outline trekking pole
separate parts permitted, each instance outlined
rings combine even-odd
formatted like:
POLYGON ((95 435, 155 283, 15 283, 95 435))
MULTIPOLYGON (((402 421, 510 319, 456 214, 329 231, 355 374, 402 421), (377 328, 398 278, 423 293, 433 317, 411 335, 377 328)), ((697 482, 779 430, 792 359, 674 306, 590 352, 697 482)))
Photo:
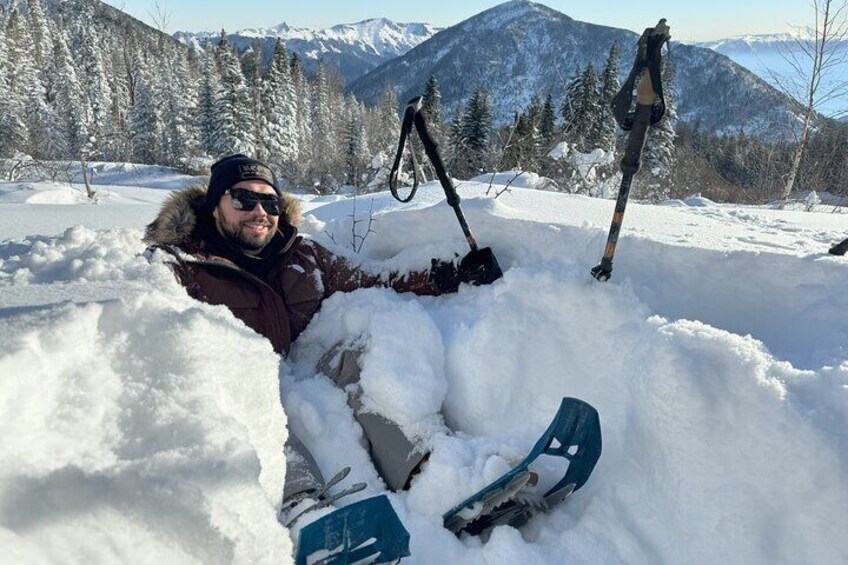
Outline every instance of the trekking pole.
POLYGON ((619 126, 624 130, 629 132, 625 154, 619 165, 623 175, 607 241, 601 263, 591 269, 592 277, 601 282, 606 282, 611 276, 613 259, 625 212, 633 177, 639 169, 641 154, 648 128, 661 120, 665 111, 665 105, 660 74, 661 70, 661 48, 670 38, 669 29, 664 18, 654 27, 646 29, 639 39, 635 61, 627 80, 611 102, 613 114, 619 126), (633 99, 633 90, 638 76, 641 75, 636 92, 636 110, 631 113, 630 109, 633 99))
POLYGON ((418 165, 414 151, 412 151, 413 169, 413 186, 409 195, 404 199, 400 197, 397 191, 397 178, 403 152, 407 138, 414 127, 422 143, 425 153, 431 162, 446 196, 447 202, 453 209, 456 215, 466 239, 472 251, 478 251, 478 245, 476 240, 471 232, 460 206, 461 200, 451 179, 447 173, 438 150, 438 145, 428 132, 425 119, 421 110, 424 97, 417 97, 410 100, 407 104, 403 119, 397 153, 389 177, 389 184, 392 195, 400 202, 410 202, 418 189, 418 165))

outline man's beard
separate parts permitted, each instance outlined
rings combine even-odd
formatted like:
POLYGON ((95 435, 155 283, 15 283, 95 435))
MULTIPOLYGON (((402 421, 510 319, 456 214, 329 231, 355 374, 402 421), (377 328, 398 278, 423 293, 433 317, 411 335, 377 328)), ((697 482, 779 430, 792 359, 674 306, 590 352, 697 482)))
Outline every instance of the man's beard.
POLYGON ((257 220, 246 220, 234 225, 226 222, 219 218, 217 222, 219 230, 230 243, 243 250, 249 252, 257 252, 264 248, 273 238, 275 231, 276 231, 271 223, 267 221, 264 222, 269 228, 267 234, 263 236, 248 233, 245 224, 253 223, 257 220))

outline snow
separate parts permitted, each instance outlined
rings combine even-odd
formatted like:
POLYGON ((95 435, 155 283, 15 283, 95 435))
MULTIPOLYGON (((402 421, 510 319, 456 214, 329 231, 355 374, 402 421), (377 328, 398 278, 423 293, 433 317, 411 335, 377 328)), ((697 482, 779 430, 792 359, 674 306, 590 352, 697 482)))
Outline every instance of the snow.
POLYGON ((554 184, 552 180, 541 176, 536 173, 528 171, 511 170, 509 171, 494 173, 488 173, 471 179, 471 181, 487 185, 498 186, 504 186, 520 188, 529 188, 541 190, 545 190, 554 184))
MULTIPOLYGON (((340 390, 320 371, 321 360, 338 354, 338 344, 361 351, 365 407, 396 419, 434 451, 409 492, 387 494, 411 535, 412 556, 403 563, 843 563, 848 561, 848 315, 848 261, 825 254, 829 245, 846 237, 848 217, 818 205, 813 212, 717 204, 700 197, 653 206, 629 203, 610 283, 598 284, 587 275, 601 255, 615 202, 524 188, 509 172, 457 184, 469 225, 481 245, 493 247, 506 276, 492 285, 441 297, 417 297, 374 288, 331 297, 297 343, 290 359, 280 360, 265 341, 222 308, 196 302, 175 282, 161 254, 144 254, 141 231, 169 192, 170 172, 163 170, 133 182, 103 173, 99 205, 75 197, 80 185, 32 181, 0 182, 0 552, 14 562, 291 563, 291 542, 276 520, 284 476, 286 424, 310 447, 326 476, 349 464, 354 470, 345 484, 366 480, 369 488, 350 500, 387 492, 361 443, 362 435, 340 390), (486 543, 476 538, 458 539, 441 527, 441 514, 521 458, 549 422, 563 396, 582 398, 599 409, 604 437, 604 454, 588 483, 565 504, 519 531, 500 526, 486 543)), ((357 260, 385 271, 427 268, 431 257, 449 258, 468 249, 439 185, 427 183, 411 204, 396 204, 386 192, 357 198, 359 220, 373 207, 375 221, 357 260)), ((304 196, 304 233, 350 254, 352 198, 304 196)))

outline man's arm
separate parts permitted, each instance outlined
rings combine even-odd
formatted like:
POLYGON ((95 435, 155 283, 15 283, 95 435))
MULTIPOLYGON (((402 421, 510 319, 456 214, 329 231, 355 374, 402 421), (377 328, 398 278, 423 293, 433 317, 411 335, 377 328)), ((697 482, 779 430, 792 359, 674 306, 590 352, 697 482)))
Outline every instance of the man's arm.
POLYGON ((456 292, 461 283, 478 284, 488 284, 501 277, 502 273, 492 252, 487 248, 470 253, 458 263, 433 260, 431 268, 426 271, 415 271, 407 273, 390 273, 388 277, 372 274, 354 266, 346 259, 336 255, 326 248, 315 242, 311 241, 320 268, 324 275, 325 295, 335 292, 350 292, 359 288, 388 287, 398 292, 412 292, 418 295, 426 295, 435 296, 446 293, 456 292))

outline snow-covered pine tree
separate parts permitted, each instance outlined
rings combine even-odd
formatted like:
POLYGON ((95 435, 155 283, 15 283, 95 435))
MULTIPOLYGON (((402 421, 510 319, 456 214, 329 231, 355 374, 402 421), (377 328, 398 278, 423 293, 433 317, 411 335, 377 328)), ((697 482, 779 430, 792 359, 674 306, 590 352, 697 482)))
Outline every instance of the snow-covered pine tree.
POLYGON ((344 134, 345 178, 345 183, 358 189, 363 185, 363 175, 369 162, 368 143, 364 122, 365 108, 351 95, 347 96, 344 134))
POLYGON ((54 150, 49 147, 56 144, 60 151, 66 144, 59 140, 50 140, 57 131, 61 134, 58 115, 52 105, 53 94, 53 83, 56 78, 48 71, 52 58, 52 51, 53 33, 46 17, 40 0, 27 0, 27 30, 31 47, 30 55, 33 61, 36 74, 42 86, 42 95, 49 108, 42 107, 40 111, 48 113, 41 118, 47 120, 42 125, 44 130, 41 134, 45 137, 44 146, 48 155, 54 150))
POLYGON ((549 93, 546 97, 541 109, 539 120, 539 140, 544 153, 552 149, 557 137, 556 122, 556 118, 552 95, 549 93))
POLYGON ((441 123, 442 105, 442 98, 436 76, 431 74, 425 86, 422 104, 422 110, 425 114, 429 122, 437 123, 441 123))
POLYGON ((581 88, 577 104, 579 114, 578 127, 576 131, 577 146, 584 152, 588 153, 604 144, 602 133, 597 126, 602 123, 604 110, 601 106, 597 78, 593 65, 588 63, 581 77, 581 88))
POLYGON ((132 134, 132 157, 134 162, 149 164, 157 163, 162 153, 161 145, 163 125, 156 98, 154 79, 144 64, 140 62, 136 87, 135 102, 130 113, 130 130, 132 134))
POLYGON ((426 117, 429 131, 438 144, 443 138, 442 109, 442 98, 436 76, 431 74, 425 86, 422 105, 422 111, 426 117))
POLYGON ((223 29, 216 50, 216 62, 220 77, 215 106, 215 147, 214 156, 219 157, 231 153, 255 154, 255 139, 253 133, 255 127, 251 95, 242 73, 238 58, 227 39, 223 29))
POLYGON ((296 156, 290 172, 292 182, 302 185, 310 185, 310 176, 312 168, 312 133, 311 116, 312 98, 310 85, 304 76, 302 66, 298 57, 295 52, 290 58, 289 69, 294 92, 296 109, 296 133, 297 137, 296 156))
POLYGON ((57 134, 66 144, 63 154, 56 154, 52 158, 61 158, 76 159, 81 153, 82 148, 88 138, 86 127, 84 121, 85 109, 82 89, 77 75, 72 56, 68 47, 65 31, 59 28, 54 35, 53 54, 49 74, 54 77, 53 88, 54 99, 53 103, 62 121, 62 132, 57 134))
POLYGON ((103 150, 105 158, 112 161, 129 161, 132 149, 131 140, 131 133, 129 129, 129 113, 131 106, 127 77, 119 73, 110 73, 109 82, 111 94, 108 124, 104 141, 103 150))
MULTIPOLYGON (((249 91, 250 91, 252 114, 257 117, 261 116, 263 111, 262 98, 262 64, 261 60, 262 48, 262 41, 257 37, 251 42, 251 46, 242 53, 240 59, 241 68, 249 91)), ((260 151, 262 127, 261 121, 257 119, 254 123, 255 127, 253 135, 257 142, 257 151, 260 151)))
POLYGON ((538 128, 539 132, 539 143, 540 149, 536 164, 535 171, 542 175, 547 177, 554 176, 558 169, 554 160, 550 158, 549 154, 554 148, 560 139, 559 131, 556 124, 556 114, 552 95, 549 93, 546 97, 541 109, 538 128))
POLYGON ((400 120, 398 112, 399 102, 393 88, 390 84, 386 84, 382 94, 374 110, 375 118, 372 131, 368 133, 371 144, 371 148, 375 153, 381 151, 387 155, 394 155, 400 130, 400 120))
MULTIPOLYGON (((675 90, 673 86, 674 70, 672 62, 669 57, 663 59, 662 79, 666 110, 664 117, 658 124, 649 129, 642 158, 643 197, 653 202, 659 202, 669 198, 671 170, 674 164, 675 146, 675 127, 677 123, 676 100, 675 90)), ((734 144, 729 159, 735 161, 739 144, 734 144)))
MULTIPOLYGON (((327 66, 327 75, 328 101, 329 104, 332 130, 336 135, 332 138, 334 155, 337 160, 339 165, 343 164, 341 134, 345 120, 345 98, 343 82, 339 69, 335 66, 327 66)), ((341 174, 341 166, 337 166, 335 170, 341 174)))
MULTIPOLYGON (((51 58, 52 48, 52 33, 46 17, 40 0, 27 0, 27 6, 28 10, 27 19, 27 26, 32 49, 31 55, 38 69, 47 69, 51 58)), ((48 78, 44 76, 44 81, 48 78)))
POLYGON ((616 126, 610 105, 612 99, 621 87, 618 77, 618 70, 619 47, 617 41, 614 41, 610 48, 609 54, 600 78, 600 86, 599 93, 601 110, 598 114, 599 121, 594 126, 594 136, 598 139, 599 147, 606 151, 614 151, 616 138, 616 126))
POLYGON ((580 96, 582 89, 582 72, 577 68, 568 83, 565 89, 563 103, 560 111, 563 119, 562 130, 564 139, 570 144, 575 144, 579 136, 579 133, 583 128, 581 124, 582 118, 579 105, 580 96))
POLYGON ((111 47, 112 54, 110 58, 108 77, 111 94, 110 100, 109 115, 105 125, 105 135, 103 147, 104 156, 108 159, 122 161, 130 160, 132 153, 132 132, 130 128, 130 114, 134 104, 137 87, 139 70, 139 62, 145 55, 141 46, 144 42, 130 27, 123 29, 119 39, 119 47, 111 47))
POLYGON ((491 166, 491 144, 493 140, 493 117, 488 95, 482 88, 476 87, 468 102, 462 122, 462 135, 464 142, 462 155, 459 161, 459 169, 456 173, 462 178, 469 178, 487 171, 491 166))
POLYGON ((461 103, 457 105, 454 117, 449 124, 446 157, 446 165, 451 173, 455 176, 459 176, 456 172, 463 154, 465 142, 463 137, 462 120, 465 110, 461 103))
POLYGON ((8 157, 6 123, 11 110, 8 105, 9 88, 8 79, 8 60, 6 40, 6 17, 5 10, 0 11, 0 92, 4 93, 0 97, 0 158, 8 157))
POLYGON ((79 79, 86 108, 85 125, 89 138, 83 149, 86 159, 97 156, 101 153, 102 133, 106 128, 110 107, 110 95, 108 82, 103 64, 97 29, 94 23, 90 7, 85 7, 78 12, 76 30, 79 46, 77 66, 79 79))
POLYGON ((32 48, 30 55, 33 61, 36 74, 42 86, 42 94, 47 107, 39 103, 41 114, 40 119, 43 130, 40 134, 43 138, 42 145, 47 157, 55 151, 63 152, 66 147, 66 142, 55 135, 62 135, 59 116, 52 104, 54 96, 53 82, 58 78, 48 72, 52 58, 53 33, 46 17, 40 0, 27 0, 27 30, 32 48))
POLYGON ((298 153, 297 112, 294 85, 291 79, 288 55, 282 42, 278 37, 275 43, 270 67, 262 85, 261 107, 262 115, 259 142, 257 146, 257 154, 281 170, 287 170, 296 158, 298 153))
POLYGON ((601 122, 600 116, 604 110, 600 107, 598 91, 597 76, 591 62, 581 71, 575 72, 566 89, 565 98, 561 111, 563 119, 563 132, 565 140, 580 151, 589 152, 601 143, 599 132, 595 129, 595 125, 601 122))
POLYGON ((3 91, 0 95, 0 157, 12 157, 14 153, 23 149, 28 135, 23 117, 25 106, 20 85, 20 68, 17 64, 17 59, 20 55, 14 42, 15 28, 18 24, 12 24, 12 18, 19 18, 17 11, 12 9, 6 17, 0 19, 0 87, 3 91))
POLYGON ((380 134, 377 138, 377 150, 384 151, 388 154, 392 154, 397 146, 397 141, 400 134, 400 117, 398 114, 399 101, 393 87, 388 83, 375 109, 377 113, 377 120, 379 124, 380 134))
MULTIPOLYGON (((438 82, 435 75, 430 75, 424 89, 422 111, 426 119, 428 132, 440 148, 440 153, 445 157, 444 153, 447 149, 447 133, 445 125, 442 120, 442 98, 438 82)), ((413 145, 418 161, 421 165, 427 178, 435 178, 435 171, 431 162, 427 159, 422 144, 418 143, 413 145)))
POLYGON ((8 93, 14 114, 24 127, 20 130, 22 142, 15 148, 37 158, 42 158, 48 156, 49 129, 55 122, 54 115, 45 98, 45 92, 40 70, 36 66, 32 56, 29 31, 25 28, 28 24, 17 9, 12 9, 9 16, 6 33, 9 50, 9 64, 8 73, 10 89, 8 93))
POLYGON ((158 102, 162 124, 160 149, 161 153, 161 163, 171 166, 181 166, 189 158, 197 154, 199 142, 190 118, 195 112, 197 101, 197 93, 186 64, 186 60, 180 49, 173 45, 163 44, 163 68, 162 79, 155 83, 159 98, 158 102))
POLYGON ((219 87, 219 76, 214 53, 211 47, 207 45, 201 58, 202 68, 194 123, 198 138, 199 149, 205 156, 213 156, 217 153, 215 133, 217 128, 216 98, 219 87))
POLYGON ((525 170, 529 170, 534 169, 542 151, 540 132, 540 127, 542 107, 537 94, 534 94, 526 110, 527 123, 528 127, 527 135, 525 136, 524 147, 525 158, 527 162, 525 170))
POLYGON ((335 150, 337 143, 336 133, 333 127, 333 119, 330 98, 330 88, 326 74, 326 67, 319 61, 312 84, 312 154, 313 176, 320 187, 320 192, 327 192, 336 189, 336 181, 333 177, 332 173, 337 154, 335 150))

